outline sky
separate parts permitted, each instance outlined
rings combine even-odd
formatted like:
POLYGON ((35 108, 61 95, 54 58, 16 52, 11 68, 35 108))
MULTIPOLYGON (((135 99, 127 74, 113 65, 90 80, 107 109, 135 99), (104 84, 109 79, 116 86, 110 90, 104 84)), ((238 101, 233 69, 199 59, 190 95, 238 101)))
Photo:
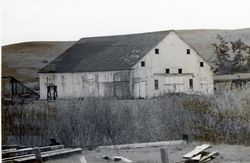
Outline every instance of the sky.
POLYGON ((250 28, 250 0, 1 0, 1 41, 2 45, 6 45, 20 42, 33 41, 61 41, 78 40, 83 37, 110 35, 134 33, 175 29, 229 29, 250 28))

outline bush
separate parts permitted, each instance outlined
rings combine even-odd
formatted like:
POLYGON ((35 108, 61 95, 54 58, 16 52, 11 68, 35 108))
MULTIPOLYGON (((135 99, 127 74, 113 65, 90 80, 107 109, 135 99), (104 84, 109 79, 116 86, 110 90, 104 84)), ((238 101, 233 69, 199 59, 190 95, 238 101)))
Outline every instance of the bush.
POLYGON ((114 144, 118 144, 181 139, 183 133, 188 134, 197 140, 224 143, 250 145, 250 88, 247 89, 226 91, 220 92, 208 97, 202 96, 171 94, 161 97, 153 99, 139 100, 115 100, 95 98, 77 99, 59 100, 51 102, 43 101, 36 101, 28 104, 9 106, 3 106, 3 115, 10 118, 3 118, 5 121, 4 134, 10 135, 8 142, 30 146, 41 145, 48 145, 49 138, 55 138, 60 142, 67 146, 79 146, 83 147, 114 144))

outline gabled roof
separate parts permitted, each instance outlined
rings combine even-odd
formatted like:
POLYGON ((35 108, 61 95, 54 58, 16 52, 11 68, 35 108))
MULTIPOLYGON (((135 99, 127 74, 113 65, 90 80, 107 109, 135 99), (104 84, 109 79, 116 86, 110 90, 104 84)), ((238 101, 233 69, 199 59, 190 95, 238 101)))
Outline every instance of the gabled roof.
POLYGON ((172 31, 161 31, 159 32, 154 32, 137 34, 123 35, 112 36, 98 37, 82 38, 70 48, 68 49, 58 57, 51 62, 46 66, 39 71, 39 73, 52 73, 81 72, 88 72, 105 71, 128 70, 130 69, 143 57, 162 40, 172 31))

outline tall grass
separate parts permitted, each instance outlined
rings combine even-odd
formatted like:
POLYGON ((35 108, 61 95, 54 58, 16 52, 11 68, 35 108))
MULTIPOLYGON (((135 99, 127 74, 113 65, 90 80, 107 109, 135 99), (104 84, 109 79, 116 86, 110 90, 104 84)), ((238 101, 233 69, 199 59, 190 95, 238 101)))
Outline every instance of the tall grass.
POLYGON ((4 118, 8 125, 3 132, 12 135, 8 138, 9 143, 14 143, 32 146, 48 144, 49 138, 55 138, 60 142, 68 146, 79 146, 83 147, 92 146, 114 144, 118 144, 167 140, 180 139, 183 134, 188 134, 192 137, 197 140, 225 143, 250 145, 250 88, 246 88, 239 90, 234 90, 219 92, 212 96, 207 97, 203 96, 169 94, 158 98, 142 100, 118 100, 94 98, 78 99, 58 100, 53 102, 39 101, 21 105, 9 106, 4 106, 3 111, 8 118, 4 118))

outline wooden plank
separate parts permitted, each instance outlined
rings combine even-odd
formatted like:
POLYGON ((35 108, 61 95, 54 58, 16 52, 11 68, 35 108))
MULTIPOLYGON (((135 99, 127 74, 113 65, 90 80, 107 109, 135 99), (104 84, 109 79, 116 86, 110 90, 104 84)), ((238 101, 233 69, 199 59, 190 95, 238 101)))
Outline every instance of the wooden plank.
POLYGON ((16 148, 10 148, 12 149, 8 149, 2 150, 2 153, 8 153, 6 152, 16 151, 18 149, 16 148))
POLYGON ((197 161, 201 161, 200 160, 202 156, 202 154, 199 154, 191 158, 191 160, 197 161))
POLYGON ((17 145, 2 145, 2 149, 4 150, 4 149, 17 148, 17 149, 26 148, 25 146, 17 145))
MULTIPOLYGON (((3 158, 16 156, 19 155, 29 154, 34 153, 34 148, 25 148, 23 149, 16 150, 10 151, 8 151, 4 153, 2 153, 2 156, 3 158)), ((40 147, 38 148, 42 151, 41 152, 52 150, 65 148, 64 147, 63 145, 54 145, 56 146, 50 146, 40 147)))
POLYGON ((191 159, 193 157, 197 155, 206 149, 210 147, 210 145, 208 144, 204 144, 200 146, 197 146, 195 149, 188 153, 183 156, 183 158, 187 159, 191 159))
MULTIPOLYGON (((42 159, 46 159, 51 158, 58 156, 69 155, 67 154, 81 153, 82 151, 82 149, 80 148, 76 148, 74 149, 64 149, 60 151, 53 151, 45 153, 41 153, 41 155, 42 159)), ((16 159, 14 159, 14 162, 22 162, 34 160, 36 159, 35 156, 29 156, 31 157, 27 157, 16 159)))
POLYGON ((208 154, 208 155, 201 158, 200 160, 201 162, 204 161, 210 160, 211 158, 219 154, 217 151, 214 151, 208 154))
MULTIPOLYGON (((34 156, 36 154, 28 154, 26 155, 21 155, 12 157, 4 158, 2 160, 3 162, 7 162, 12 160, 26 157, 34 156)), ((42 152, 42 154, 45 154, 53 152, 57 152, 67 150, 69 149, 62 148, 64 149, 59 149, 51 151, 42 152)))
POLYGON ((154 142, 144 143, 128 144, 117 145, 105 146, 99 146, 98 149, 133 149, 138 148, 155 147, 163 147, 171 145, 181 145, 185 144, 185 141, 181 140, 178 140, 174 141, 168 141, 154 142))

